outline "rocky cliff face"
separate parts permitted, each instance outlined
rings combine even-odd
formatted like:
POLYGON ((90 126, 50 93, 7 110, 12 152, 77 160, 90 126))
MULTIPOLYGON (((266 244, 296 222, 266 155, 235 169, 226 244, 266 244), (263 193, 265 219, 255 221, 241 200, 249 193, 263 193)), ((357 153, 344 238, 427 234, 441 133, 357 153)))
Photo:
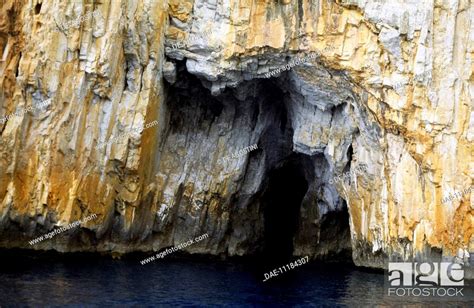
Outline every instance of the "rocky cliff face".
POLYGON ((106 1, 3 0, 0 13, 0 115, 6 119, 0 122, 0 246, 69 251, 85 250, 119 253, 156 250, 184 242, 206 232, 210 238, 186 248, 187 252, 220 255, 247 255, 263 252, 327 257, 349 250, 356 264, 382 268, 388 259, 451 258, 460 247, 474 251, 474 200, 471 188, 474 176, 473 148, 474 128, 473 104, 474 90, 474 6, 470 0, 424 1, 386 1, 162 0, 106 1), (98 217, 67 233, 31 246, 27 240, 95 213, 98 217), (462 192, 448 202, 442 199, 454 192, 462 192), (256 143, 257 149, 232 155, 256 143), (48 99, 52 102, 43 108, 35 108, 48 99))

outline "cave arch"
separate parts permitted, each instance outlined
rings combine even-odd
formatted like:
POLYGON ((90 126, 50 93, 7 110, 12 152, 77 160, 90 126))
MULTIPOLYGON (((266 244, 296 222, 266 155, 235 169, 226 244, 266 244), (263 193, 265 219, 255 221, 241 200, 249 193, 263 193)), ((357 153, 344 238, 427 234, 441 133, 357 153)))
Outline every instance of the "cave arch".
MULTIPOLYGON (((340 174, 350 163, 354 152, 350 147, 358 124, 352 122, 353 108, 347 98, 354 97, 349 84, 343 84, 342 72, 330 71, 324 67, 297 69, 275 78, 249 80, 234 87, 227 87, 218 93, 212 92, 211 83, 201 79, 188 72, 184 62, 176 61, 177 79, 167 87, 167 106, 170 111, 167 136, 162 147, 171 153, 193 153, 197 155, 195 167, 187 170, 192 178, 207 178, 213 182, 206 187, 222 187, 222 192, 192 191, 192 199, 200 195, 199 203, 189 198, 177 198, 179 210, 176 215, 184 220, 175 227, 179 234, 185 234, 198 216, 191 217, 187 212, 198 205, 213 209, 198 217, 207 223, 214 224, 221 236, 217 252, 225 255, 252 256, 262 266, 283 264, 294 257, 309 256, 313 259, 332 259, 342 253, 351 252, 349 217, 347 206, 330 180, 334 177, 336 168, 340 174), (258 144, 258 149, 236 159, 222 161, 222 156, 229 155, 251 144, 258 144), (338 134, 337 153, 326 155, 329 139, 332 134, 338 134), (322 76, 316 82, 310 77, 314 75, 322 76), (218 203, 211 204, 212 198, 218 198, 218 203), (186 150, 174 149, 179 144, 186 150)), ((183 158, 177 158, 174 165, 180 168, 183 158)), ((188 190, 196 189, 195 184, 190 184, 188 190)))

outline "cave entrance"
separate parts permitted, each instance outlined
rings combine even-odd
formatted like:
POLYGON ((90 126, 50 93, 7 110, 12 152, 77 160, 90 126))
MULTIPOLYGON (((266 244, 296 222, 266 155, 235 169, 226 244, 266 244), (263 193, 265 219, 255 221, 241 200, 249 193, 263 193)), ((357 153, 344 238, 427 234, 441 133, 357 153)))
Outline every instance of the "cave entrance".
POLYGON ((308 183, 302 165, 301 155, 294 155, 279 167, 270 172, 268 185, 263 197, 264 207, 264 256, 266 260, 281 261, 286 260, 292 257, 293 251, 293 240, 298 228, 300 213, 300 207, 304 197, 308 189, 308 183))
MULTIPOLYGON (((351 259, 351 245, 348 209, 334 185, 329 182, 334 176, 329 161, 322 152, 324 142, 318 142, 318 150, 312 142, 311 148, 306 144, 305 129, 301 128, 302 123, 311 124, 315 120, 301 115, 313 114, 329 125, 345 124, 347 101, 322 113, 316 106, 300 101, 297 88, 285 80, 269 80, 247 81, 234 88, 227 88, 214 96, 209 91, 210 84, 187 72, 184 61, 175 63, 178 77, 167 89, 167 105, 170 112, 166 138, 162 146, 170 156, 177 151, 177 143, 186 147, 186 153, 208 153, 199 156, 206 166, 215 164, 223 178, 239 185, 227 186, 230 194, 219 192, 225 198, 230 196, 230 200, 222 199, 222 212, 228 214, 229 220, 226 233, 230 237, 218 249, 227 250, 229 255, 250 255, 259 269, 273 270, 295 257, 309 256, 314 260, 333 260, 340 257, 351 259), (220 162, 224 152, 232 153, 233 151, 210 150, 209 144, 222 144, 226 147, 239 149, 236 144, 250 145, 258 142, 258 150, 249 153, 243 164, 236 165, 237 160, 231 162, 232 166, 220 162)), ((209 174, 209 169, 196 166, 185 172, 195 172, 200 176, 209 174)), ((189 225, 195 222, 189 218, 188 224, 179 224, 175 227, 178 233, 186 234, 189 225)), ((352 160, 353 150, 349 147, 347 162, 352 160)), ((156 160, 160 160, 162 154, 157 152, 156 160)), ((318 127, 312 126, 307 131, 313 131, 318 127)), ((176 160, 177 167, 183 160, 176 160)), ((215 223, 221 224, 219 217, 215 223)), ((209 223, 214 224, 213 218, 209 223)), ((197 190, 196 195, 202 192, 197 190)))

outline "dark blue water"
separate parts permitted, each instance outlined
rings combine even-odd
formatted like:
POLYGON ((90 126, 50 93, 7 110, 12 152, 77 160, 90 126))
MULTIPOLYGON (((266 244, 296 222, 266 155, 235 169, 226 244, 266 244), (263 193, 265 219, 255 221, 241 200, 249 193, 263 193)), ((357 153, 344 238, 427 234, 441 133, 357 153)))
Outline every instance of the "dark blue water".
MULTIPOLYGON (((370 272, 362 271, 349 265, 310 263, 296 268, 266 282, 261 282, 264 278, 262 273, 258 273, 251 263, 168 258, 144 265, 139 265, 140 258, 125 260, 113 260, 106 258, 76 257, 72 259, 62 257, 44 258, 2 255, 0 271, 0 306, 5 307, 23 305, 38 307, 49 306, 120 306, 124 307, 135 306, 213 307, 220 306, 273 307, 340 306, 354 307, 397 304, 402 303, 384 295, 384 274, 380 272, 370 272)), ((471 307, 473 302, 462 302, 459 306, 471 307)))

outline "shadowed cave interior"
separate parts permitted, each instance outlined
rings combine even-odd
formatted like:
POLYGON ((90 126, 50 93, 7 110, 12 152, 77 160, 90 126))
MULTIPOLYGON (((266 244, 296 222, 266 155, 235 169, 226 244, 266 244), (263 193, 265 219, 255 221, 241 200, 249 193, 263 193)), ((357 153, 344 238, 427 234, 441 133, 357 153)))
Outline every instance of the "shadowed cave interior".
MULTIPOLYGON (((349 216, 345 201, 337 195, 337 206, 325 204, 326 200, 322 197, 328 187, 326 171, 330 168, 323 154, 308 155, 295 152, 293 148, 293 131, 291 115, 287 105, 292 103, 281 84, 285 82, 285 77, 244 82, 236 88, 228 88, 215 97, 211 95, 204 82, 187 72, 184 62, 177 61, 177 81, 172 84, 166 83, 170 124, 167 139, 162 146, 166 151, 167 144, 175 143, 176 135, 193 134, 198 137, 188 140, 188 142, 217 144, 224 135, 227 139, 226 147, 235 148, 235 144, 258 144, 258 149, 247 154, 246 164, 242 169, 245 175, 240 178, 240 190, 234 192, 229 201, 230 225, 227 233, 230 238, 236 233, 231 230, 239 230, 247 240, 237 246, 245 251, 244 255, 253 255, 262 260, 272 260, 277 263, 308 255, 313 259, 351 259, 349 216), (204 136, 209 139, 205 140, 195 140, 204 136), (216 136, 212 135, 214 130, 220 131, 216 136), (245 142, 240 142, 239 138, 249 139, 245 142), (327 208, 322 213, 320 208, 327 208)), ((341 112, 342 108, 332 108, 333 112, 341 112)), ((184 233, 188 226, 178 227, 184 233)), ((206 153, 209 157, 214 154, 206 153)))
POLYGON ((291 257, 293 253, 293 240, 298 227, 300 208, 301 203, 308 189, 308 185, 303 172, 298 155, 294 155, 293 157, 284 163, 281 167, 270 172, 268 188, 263 197, 264 211, 264 254, 266 258, 283 259, 287 259, 291 257))

